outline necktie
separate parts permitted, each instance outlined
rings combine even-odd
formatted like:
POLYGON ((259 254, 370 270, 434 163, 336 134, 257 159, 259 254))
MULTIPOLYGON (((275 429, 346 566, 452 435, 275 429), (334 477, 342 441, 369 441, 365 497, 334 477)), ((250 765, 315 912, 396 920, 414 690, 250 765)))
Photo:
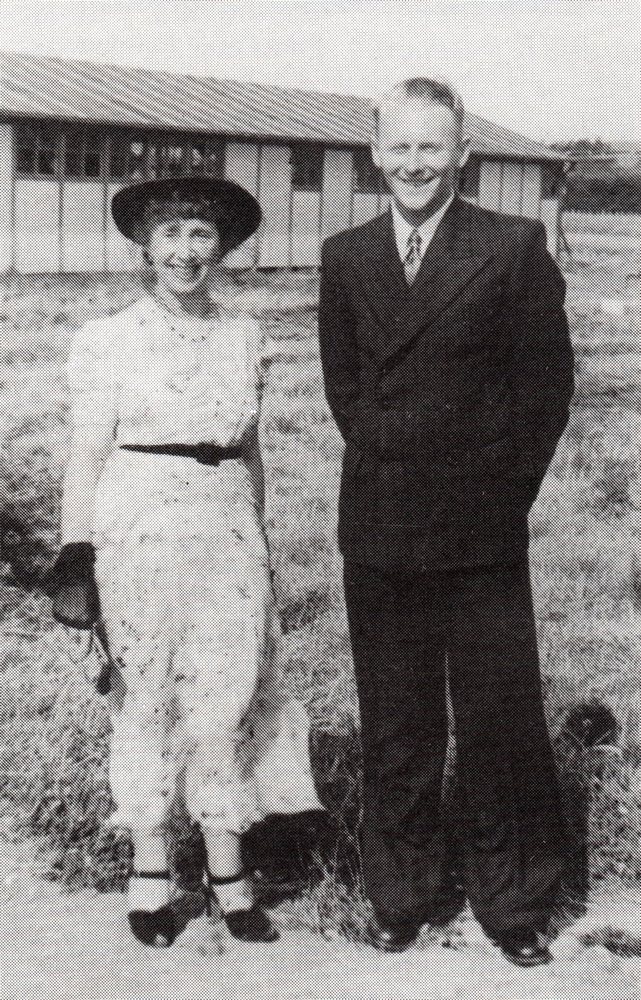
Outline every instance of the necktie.
POLYGON ((421 261, 421 237, 419 231, 415 229, 409 235, 407 243, 408 248, 404 263, 405 274, 408 285, 411 285, 415 280, 421 261))

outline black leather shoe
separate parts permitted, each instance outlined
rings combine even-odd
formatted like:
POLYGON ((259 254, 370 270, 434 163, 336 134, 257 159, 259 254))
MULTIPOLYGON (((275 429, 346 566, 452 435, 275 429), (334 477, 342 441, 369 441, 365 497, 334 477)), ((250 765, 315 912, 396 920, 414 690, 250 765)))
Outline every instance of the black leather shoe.
POLYGON ((267 914, 259 905, 255 904, 251 909, 231 911, 224 915, 224 920, 231 934, 238 939, 247 942, 272 942, 277 940, 280 936, 267 914))
POLYGON ((144 944, 153 947, 169 947, 175 939, 175 924, 172 910, 167 906, 154 911, 137 910, 129 912, 128 917, 130 928, 135 937, 144 944))
POLYGON ((420 930, 421 924, 414 921, 395 922, 390 923, 374 916, 367 927, 367 936, 369 943, 379 950, 390 952, 400 952, 405 950, 416 941, 420 930))
POLYGON ((552 956, 545 941, 537 931, 529 927, 517 927, 503 932, 490 935, 501 950, 506 959, 516 965, 523 967, 531 967, 548 963, 552 961, 552 956))

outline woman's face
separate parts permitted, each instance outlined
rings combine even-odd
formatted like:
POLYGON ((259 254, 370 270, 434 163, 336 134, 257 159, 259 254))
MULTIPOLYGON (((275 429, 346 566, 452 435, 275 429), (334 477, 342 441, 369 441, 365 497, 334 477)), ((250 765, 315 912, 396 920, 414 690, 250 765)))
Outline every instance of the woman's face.
POLYGON ((219 232, 213 223, 200 219, 177 218, 157 223, 152 229, 146 249, 149 260, 154 269, 159 285, 175 295, 179 296, 192 293, 204 286, 213 268, 221 259, 220 249, 221 245, 219 232))

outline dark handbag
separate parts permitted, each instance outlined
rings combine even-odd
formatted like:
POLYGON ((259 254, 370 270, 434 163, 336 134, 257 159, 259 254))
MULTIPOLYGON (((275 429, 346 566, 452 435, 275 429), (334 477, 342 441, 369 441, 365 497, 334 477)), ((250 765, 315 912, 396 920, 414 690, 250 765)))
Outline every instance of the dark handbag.
POLYGON ((100 611, 99 597, 94 575, 95 551, 91 542, 69 543, 62 548, 49 576, 49 587, 52 600, 52 612, 55 619, 65 625, 80 629, 91 629, 98 619, 100 611))

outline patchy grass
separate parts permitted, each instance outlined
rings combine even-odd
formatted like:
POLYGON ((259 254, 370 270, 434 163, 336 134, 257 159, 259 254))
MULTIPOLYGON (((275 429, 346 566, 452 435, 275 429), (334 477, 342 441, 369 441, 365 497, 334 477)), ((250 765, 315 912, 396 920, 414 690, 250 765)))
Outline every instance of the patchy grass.
MULTIPOLYGON (((641 877, 639 764, 628 714, 639 692, 638 665, 641 628, 641 573, 639 568, 641 365, 631 312, 625 302, 618 316, 603 310, 582 275, 569 275, 569 308, 578 359, 578 387, 572 418, 531 516, 531 559, 547 708, 561 776, 567 816, 578 854, 586 843, 591 884, 634 883, 641 877), (606 705, 619 721, 619 745, 591 750, 571 741, 563 725, 569 711, 583 701, 606 705)), ((57 545, 61 473, 68 450, 68 410, 63 369, 70 333, 85 318, 119 310, 141 292, 135 278, 25 278, 5 286, 1 313, 0 384, 6 417, 0 476, 3 486, 2 652, 0 662, 0 812, 17 817, 24 831, 44 836, 51 851, 51 875, 101 888, 121 885, 129 854, 103 827, 111 807, 106 776, 108 719, 102 702, 84 676, 98 667, 91 655, 86 662, 51 620, 49 604, 37 585, 57 545)), ((305 858, 295 878, 309 882, 291 905, 291 919, 313 927, 361 936, 368 909, 360 891, 358 852, 354 831, 359 815, 358 717, 336 542, 336 513, 342 445, 323 398, 315 331, 316 275, 249 276, 238 280, 248 308, 261 317, 273 342, 264 410, 263 439, 268 484, 267 517, 277 600, 284 633, 281 656, 292 690, 306 702, 314 725, 313 758, 320 790, 337 821, 313 846, 301 831, 290 833, 305 858)), ((264 840, 257 835, 247 850, 268 871, 264 840)), ((276 836, 272 843, 282 865, 284 841, 276 836)), ((191 838, 183 826, 178 854, 191 838)), ((287 872, 275 871, 274 881, 287 884, 287 872)))

